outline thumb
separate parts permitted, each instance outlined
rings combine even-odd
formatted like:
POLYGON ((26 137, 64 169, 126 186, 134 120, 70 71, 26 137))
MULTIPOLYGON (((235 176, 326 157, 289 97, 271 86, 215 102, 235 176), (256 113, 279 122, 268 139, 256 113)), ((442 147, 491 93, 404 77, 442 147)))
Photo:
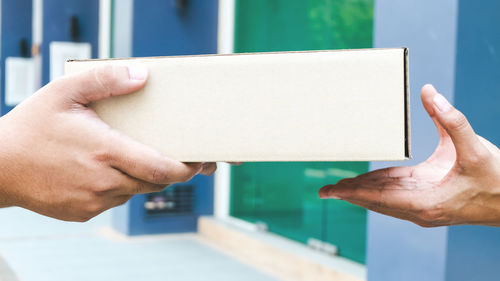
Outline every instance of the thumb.
POLYGON ((445 97, 438 93, 436 93, 432 99, 432 106, 434 109, 434 116, 437 121, 446 131, 451 138, 455 147, 457 156, 457 160, 465 161, 470 160, 474 161, 478 159, 488 151, 486 149, 482 144, 465 116, 448 102, 445 97))
POLYGON ((433 99, 436 94, 438 94, 437 90, 435 89, 433 85, 429 84, 427 84, 422 88, 421 93, 421 97, 422 103, 425 109, 431 118, 435 125, 441 140, 442 142, 447 136, 448 138, 448 134, 446 131, 436 119, 434 106, 433 103, 433 99))
POLYGON ((72 102, 84 105, 87 105, 92 102, 108 98, 112 96, 126 94, 134 92, 142 88, 145 84, 148 77, 148 72, 145 67, 136 65, 132 66, 108 65, 97 67, 87 71, 67 76, 54 82, 59 83, 72 102))

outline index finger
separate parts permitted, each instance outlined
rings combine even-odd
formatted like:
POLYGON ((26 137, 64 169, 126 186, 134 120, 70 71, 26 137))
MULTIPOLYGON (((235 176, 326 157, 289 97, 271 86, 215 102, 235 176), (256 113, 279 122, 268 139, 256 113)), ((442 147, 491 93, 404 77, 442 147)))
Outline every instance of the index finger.
POLYGON ((385 178, 380 178, 376 181, 372 179, 350 179, 341 181, 337 184, 324 186, 319 192, 320 198, 329 198, 360 202, 365 206, 375 206, 402 212, 412 210, 416 211, 424 208, 426 201, 426 194, 429 194, 429 190, 433 189, 434 183, 428 182, 406 177, 400 177, 392 178, 389 177, 385 178))
POLYGON ((188 181, 203 170, 203 165, 200 163, 184 163, 169 158, 163 155, 154 149, 136 141, 127 136, 115 131, 112 137, 110 137, 108 148, 108 152, 103 156, 110 166, 140 180, 155 184, 169 184, 188 181))

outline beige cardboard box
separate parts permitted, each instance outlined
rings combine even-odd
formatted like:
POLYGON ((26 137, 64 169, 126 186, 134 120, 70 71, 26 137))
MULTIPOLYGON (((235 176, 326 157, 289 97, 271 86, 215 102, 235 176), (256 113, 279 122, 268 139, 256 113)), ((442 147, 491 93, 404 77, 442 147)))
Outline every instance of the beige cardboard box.
POLYGON ((409 128, 408 52, 406 48, 392 49, 380 49, 240 54, 230 55, 211 55, 74 61, 66 62, 66 74, 80 72, 102 64, 140 64, 149 68, 149 80, 144 89, 130 95, 114 97, 91 105, 102 119, 116 129, 122 131, 138 141, 156 148, 169 157, 183 161, 336 161, 403 160, 410 157, 409 128))

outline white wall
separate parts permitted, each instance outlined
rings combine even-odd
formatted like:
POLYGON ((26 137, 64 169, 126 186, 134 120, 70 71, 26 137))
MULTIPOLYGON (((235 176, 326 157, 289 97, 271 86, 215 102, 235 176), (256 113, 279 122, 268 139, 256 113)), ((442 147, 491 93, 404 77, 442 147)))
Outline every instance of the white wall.
POLYGON ((111 0, 99 0, 99 22, 98 55, 99 58, 109 58, 110 54, 111 32, 111 0))
MULTIPOLYGON (((229 54, 234 52, 234 20, 235 0, 219 0, 219 10, 218 33, 218 54, 229 54)), ((218 218, 227 219, 229 216, 230 194, 230 165, 226 163, 218 163, 218 168, 215 174, 214 206, 214 216, 218 218)))
POLYGON ((130 57, 132 54, 132 38, 133 8, 134 0, 115 0, 114 5, 114 21, 113 39, 114 43, 113 50, 113 57, 130 57))

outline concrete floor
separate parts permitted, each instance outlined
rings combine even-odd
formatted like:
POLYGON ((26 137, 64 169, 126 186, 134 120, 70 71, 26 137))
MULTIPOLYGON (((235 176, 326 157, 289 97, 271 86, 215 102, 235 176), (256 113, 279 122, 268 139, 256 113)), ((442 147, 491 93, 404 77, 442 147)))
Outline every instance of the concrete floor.
POLYGON ((238 280, 247 281, 253 280, 271 281, 275 279, 225 255, 213 249, 195 234, 160 235, 129 238, 116 233, 110 229, 110 213, 105 213, 86 223, 68 223, 47 218, 19 208, 0 209, 0 262, 0 281, 13 281, 13 276, 9 276, 9 271, 13 271, 20 281, 101 280, 143 280, 147 281, 166 280, 186 281, 191 280, 238 280))

